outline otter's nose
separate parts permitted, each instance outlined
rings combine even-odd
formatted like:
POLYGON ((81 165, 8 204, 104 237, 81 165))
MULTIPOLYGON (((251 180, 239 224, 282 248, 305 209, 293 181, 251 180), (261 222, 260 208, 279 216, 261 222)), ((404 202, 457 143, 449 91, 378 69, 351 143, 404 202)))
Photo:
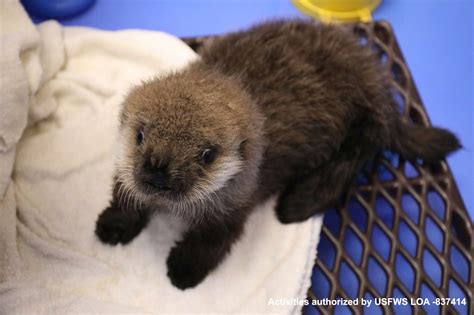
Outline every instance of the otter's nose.
POLYGON ((149 160, 144 163, 143 168, 143 175, 142 179, 146 184, 158 189, 163 190, 170 190, 169 183, 169 177, 167 173, 168 168, 167 164, 161 163, 161 165, 157 167, 149 160))
POLYGON ((168 180, 167 176, 164 172, 163 170, 158 170, 148 176, 146 183, 158 189, 163 190, 169 190, 170 188, 168 185, 168 180))

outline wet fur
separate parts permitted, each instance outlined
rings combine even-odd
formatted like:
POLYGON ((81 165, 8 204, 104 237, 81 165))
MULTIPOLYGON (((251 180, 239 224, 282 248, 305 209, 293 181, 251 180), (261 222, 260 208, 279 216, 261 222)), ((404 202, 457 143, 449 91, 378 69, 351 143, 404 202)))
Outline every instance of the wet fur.
POLYGON ((428 162, 439 160, 461 146, 455 136, 446 130, 409 125, 403 122, 395 108, 390 93, 390 78, 371 51, 358 45, 356 38, 338 26, 321 24, 317 26, 306 21, 294 20, 265 23, 246 31, 234 33, 215 40, 201 51, 202 59, 190 65, 186 70, 142 84, 133 90, 125 101, 122 118, 122 131, 126 147, 124 157, 117 167, 117 178, 112 203, 99 217, 96 233, 103 242, 113 244, 126 244, 141 231, 154 211, 165 211, 183 218, 189 223, 189 229, 171 251, 168 260, 168 275, 174 285, 182 289, 196 286, 222 261, 242 232, 245 221, 255 205, 274 195, 279 195, 276 213, 282 223, 302 221, 334 205, 345 192, 362 166, 382 149, 392 149, 408 159, 422 158, 428 162), (162 157, 166 154, 176 165, 177 187, 190 192, 189 197, 180 197, 173 201, 151 197, 136 187, 132 174, 143 157, 162 157), (198 145, 207 141, 218 144, 220 149, 216 161, 209 167, 201 167, 192 162, 198 145), (147 147, 136 148, 134 142, 135 132, 143 125, 149 126, 147 147))

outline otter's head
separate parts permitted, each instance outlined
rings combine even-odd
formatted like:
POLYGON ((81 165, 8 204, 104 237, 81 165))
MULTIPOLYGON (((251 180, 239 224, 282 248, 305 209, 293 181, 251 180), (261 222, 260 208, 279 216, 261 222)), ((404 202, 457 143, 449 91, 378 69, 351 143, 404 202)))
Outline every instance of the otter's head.
MULTIPOLYGON (((121 118, 121 135, 124 148, 118 164, 118 179, 143 200, 152 200, 170 203, 190 204, 212 198, 220 190, 238 181, 242 172, 252 172, 256 175, 262 152, 261 145, 262 118, 251 99, 235 82, 199 64, 195 64, 183 72, 152 80, 133 89, 125 101, 121 118)), ((249 187, 255 183, 248 183, 249 187)))

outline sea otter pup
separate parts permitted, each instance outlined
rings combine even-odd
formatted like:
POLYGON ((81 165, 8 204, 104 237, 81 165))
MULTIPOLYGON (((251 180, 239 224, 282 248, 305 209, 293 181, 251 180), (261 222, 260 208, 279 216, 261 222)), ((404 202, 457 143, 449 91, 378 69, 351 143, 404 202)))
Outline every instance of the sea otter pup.
POLYGON ((146 82, 132 90, 124 102, 121 118, 121 133, 124 149, 117 166, 112 203, 98 218, 96 233, 100 240, 108 244, 128 243, 145 227, 152 213, 161 211, 182 217, 188 227, 181 240, 172 249, 167 259, 168 275, 175 287, 184 289, 196 286, 221 262, 242 233, 245 221, 255 205, 274 195, 279 196, 275 214, 282 223, 302 221, 334 205, 352 182, 363 165, 382 149, 392 149, 408 160, 420 158, 428 162, 439 160, 461 146, 456 137, 446 130, 403 123, 391 97, 389 75, 369 49, 360 46, 356 38, 340 26, 320 24, 316 25, 307 21, 293 20, 264 23, 248 30, 227 35, 214 41, 201 52, 201 58, 181 71, 146 82))

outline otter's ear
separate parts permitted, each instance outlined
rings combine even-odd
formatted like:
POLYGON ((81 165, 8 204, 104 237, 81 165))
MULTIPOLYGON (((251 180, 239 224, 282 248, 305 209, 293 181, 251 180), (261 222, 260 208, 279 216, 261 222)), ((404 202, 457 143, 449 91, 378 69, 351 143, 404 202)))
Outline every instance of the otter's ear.
POLYGON ((240 142, 238 152, 239 150, 239 155, 243 158, 245 158, 248 140, 249 139, 245 139, 240 142))

